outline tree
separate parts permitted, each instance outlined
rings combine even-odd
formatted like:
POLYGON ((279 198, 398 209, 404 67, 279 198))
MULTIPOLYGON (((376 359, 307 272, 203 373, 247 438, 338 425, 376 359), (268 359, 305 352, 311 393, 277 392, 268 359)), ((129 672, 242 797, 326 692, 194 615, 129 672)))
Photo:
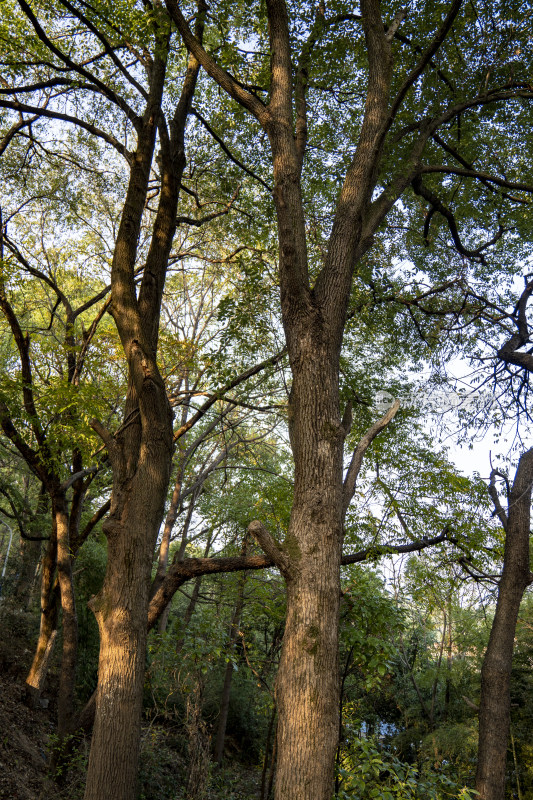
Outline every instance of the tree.
MULTIPOLYGON (((263 367, 278 361, 279 355, 230 379, 223 382, 174 432, 170 402, 157 358, 163 291, 168 266, 187 256, 171 252, 177 225, 199 227, 228 212, 239 191, 227 200, 227 183, 220 187, 205 168, 208 180, 200 187, 193 169, 185 179, 185 130, 200 67, 194 57, 173 49, 169 21, 160 3, 142 9, 136 3, 87 5, 61 1, 57 4, 8 3, 0 32, 6 69, 0 104, 5 125, 1 151, 15 160, 22 151, 24 166, 43 152, 50 154, 49 135, 54 142, 53 156, 90 174, 92 158, 102 160, 101 176, 112 171, 115 180, 100 182, 122 209, 108 232, 97 230, 111 267, 111 300, 107 308, 114 319, 126 358, 129 384, 123 425, 112 435, 100 419, 91 424, 104 443, 113 475, 111 512, 104 525, 108 541, 107 576, 102 589, 91 602, 101 633, 100 664, 96 719, 86 797, 134 793, 152 557, 166 500, 174 443, 216 407, 228 419, 236 403, 224 395, 263 367), (192 179, 186 189, 193 210, 186 216, 177 216, 178 196, 186 178, 192 179), (185 72, 181 95, 169 83, 182 68, 185 72), (125 162, 117 167, 107 147, 119 153, 125 162), (73 133, 65 134, 49 120, 66 124, 73 133), (218 207, 213 213, 201 214, 204 203, 218 207), (115 764, 115 785, 106 779, 115 764), (68 49, 56 43, 56 37, 69 42, 68 49), (19 61, 22 48, 30 60, 19 61), (154 160, 156 140, 160 148, 154 160), (88 157, 80 159, 78 148, 88 157), (200 197, 205 188, 209 199, 200 197), (157 209, 150 204, 157 197, 157 209), (126 184, 125 197, 119 194, 126 184)), ((222 462, 231 443, 205 467, 188 496, 201 489, 203 479, 222 462)), ((206 236, 189 247, 188 258, 197 258, 197 247, 207 259, 206 236)), ((195 33, 201 38, 205 8, 201 1, 197 8, 195 33)), ((63 536, 63 556, 70 569, 68 537, 63 536)), ((203 440, 201 433, 185 452, 188 458, 203 440)), ((185 387, 187 408, 198 386, 185 387)), ((222 265, 231 261, 231 252, 222 254, 215 252, 222 265)), ((54 552, 50 557, 49 584, 53 585, 54 552)))
MULTIPOLYGON (((289 530, 282 544, 257 528, 258 540, 278 564, 287 584, 287 622, 276 689, 279 718, 276 798, 330 800, 338 726, 337 634, 339 605, 339 574, 343 537, 343 445, 349 426, 343 419, 339 391, 340 354, 354 274, 361 266, 389 212, 410 186, 448 219, 455 243, 475 259, 481 249, 462 246, 452 215, 424 187, 425 173, 458 174, 454 164, 433 165, 435 151, 448 159, 446 126, 467 124, 469 144, 483 139, 483 123, 498 120, 498 109, 519 98, 530 99, 525 62, 511 63, 507 33, 493 39, 484 28, 480 50, 478 20, 508 19, 509 11, 498 4, 462 10, 460 0, 440 9, 417 9, 415 30, 409 36, 399 33, 407 11, 387 8, 385 24, 378 1, 362 0, 360 17, 339 4, 328 14, 326 5, 290 7, 282 0, 269 0, 251 16, 251 29, 236 15, 232 37, 252 44, 252 58, 243 67, 227 47, 218 62, 193 35, 176 0, 165 3, 185 42, 209 75, 255 122, 268 138, 274 182, 273 195, 278 229, 280 305, 292 376, 288 416, 295 471, 294 497, 289 530), (340 110, 337 121, 345 124, 346 138, 337 149, 321 137, 319 87, 332 87, 332 92, 360 92, 360 80, 367 80, 363 101, 348 102, 352 126, 340 110), (315 259, 306 203, 320 200, 328 205, 321 260, 315 259), (342 187, 322 196, 302 174, 306 161, 324 176, 330 163, 342 173, 342 187), (321 166, 310 154, 309 144, 325 145, 328 153, 321 166), (347 30, 360 22, 364 36, 355 46, 347 30), (458 36, 463 71, 465 62, 472 66, 462 75, 454 63, 458 36), (357 76, 357 90, 342 71, 346 59, 357 76), (245 73, 231 75, 226 66, 245 73), (269 64, 259 56, 267 51, 269 64)), ((484 185, 510 187, 508 180, 469 166, 459 173, 484 185)), ((226 7, 218 10, 228 20, 226 7)))
MULTIPOLYGON (((363 0, 360 17, 340 2, 330 10, 272 0, 248 17, 222 3, 212 9, 207 40, 219 63, 202 47, 203 13, 197 14, 193 36, 175 2, 167 3, 191 54, 181 100, 177 101, 173 39, 161 5, 60 3, 31 5, 19 0, 20 15, 9 3, 1 36, 6 49, 7 77, 0 98, 8 122, 3 148, 30 134, 34 144, 49 118, 67 123, 113 147, 126 161, 129 185, 120 225, 113 243, 111 308, 128 362, 130 385, 124 424, 113 437, 98 421, 94 425, 107 446, 115 478, 111 515, 105 525, 109 540, 108 577, 94 605, 103 638, 98 715, 86 797, 117 795, 103 776, 113 768, 124 797, 133 791, 147 609, 166 606, 173 586, 202 569, 217 571, 231 566, 215 559, 172 565, 148 606, 149 571, 171 466, 172 431, 165 387, 156 360, 161 297, 175 228, 179 185, 183 181, 185 123, 200 63, 240 107, 218 98, 208 83, 196 117, 240 170, 243 166, 216 132, 215 121, 230 111, 232 121, 241 122, 235 141, 254 140, 256 171, 244 168, 251 180, 267 189, 272 168, 278 231, 281 309, 292 375, 288 421, 295 464, 295 492, 288 534, 280 544, 260 524, 252 527, 267 554, 255 566, 275 562, 285 575, 288 593, 288 622, 277 688, 280 713, 278 796, 329 798, 337 733, 338 688, 336 662, 339 579, 346 507, 351 497, 356 460, 343 481, 343 446, 350 427, 349 403, 343 415, 340 390, 341 346, 347 318, 360 313, 353 281, 372 284, 371 244, 382 244, 387 259, 396 253, 383 242, 384 221, 404 214, 417 225, 429 204, 426 223, 438 214, 447 222, 456 249, 473 264, 485 264, 487 241, 480 246, 475 226, 463 243, 454 214, 438 195, 454 195, 457 185, 477 183, 476 197, 498 198, 498 209, 489 204, 486 219, 493 226, 503 206, 513 206, 515 196, 531 189, 521 181, 521 165, 509 155, 516 179, 473 168, 474 159, 488 160, 489 124, 503 142, 514 125, 513 109, 527 114, 529 49, 525 43, 517 55, 514 43, 528 32, 527 14, 514 28, 498 23, 519 17, 516 10, 498 5, 416 9, 416 24, 405 36, 405 12, 389 9, 385 26, 377 2, 363 0), (150 205, 149 183, 153 180, 159 200, 141 247, 137 241, 150 205), (258 157, 262 150, 254 136, 269 138, 272 163, 258 157), (351 30, 361 22, 364 36, 355 41, 351 30), (16 56, 29 47, 30 60, 21 64, 16 56), (369 83, 362 103, 360 87, 366 77, 369 83), (152 165, 157 135, 161 152, 152 165), (68 52, 56 43, 68 35, 68 52)), ((493 240, 501 245, 505 238, 499 226, 493 240)))
MULTIPOLYGON (((98 696, 85 798, 132 797, 135 792, 146 640, 146 622, 152 557, 166 498, 172 454, 172 414, 156 359, 162 292, 177 221, 177 205, 185 161, 184 145, 185 127, 200 65, 190 57, 181 91, 167 120, 162 111, 162 99, 169 59, 169 23, 160 9, 125 8, 115 15, 112 6, 89 7, 64 1, 53 8, 21 2, 18 17, 11 4, 3 26, 4 37, 20 34, 31 61, 25 76, 27 92, 37 100, 32 115, 62 120, 111 144, 125 159, 129 168, 128 185, 113 250, 110 312, 116 324, 128 367, 129 387, 122 430, 114 437, 99 420, 92 423, 106 447, 114 478, 110 513, 104 527, 108 540, 107 574, 100 594, 91 602, 101 635, 98 696), (159 129, 161 179, 158 205, 138 291, 136 270, 138 244, 148 193, 155 143, 159 129), (48 107, 49 100, 63 93, 102 99, 111 130, 104 130, 87 119, 86 106, 79 113, 65 113, 59 102, 48 107), (136 138, 133 153, 113 134, 114 119, 121 118, 136 138), (64 35, 67 18, 71 35, 67 50, 54 41, 59 28, 64 35), (142 76, 140 82, 122 56, 130 50, 142 76), (86 43, 90 43, 95 67, 86 64, 86 43)), ((6 91, 14 99, 1 101, 3 106, 22 114, 30 107, 17 99, 20 84, 6 91)), ((9 53, 9 79, 18 78, 17 57, 9 53)), ((200 6, 196 34, 201 38, 204 6, 200 6)))
POLYGON ((532 581, 529 557, 531 494, 533 483, 533 449, 521 455, 507 502, 508 508, 507 513, 501 506, 495 484, 497 470, 492 472, 490 489, 498 516, 505 531, 505 543, 503 569, 498 588, 498 598, 489 641, 482 665, 479 719, 479 743, 476 788, 483 800, 500 800, 505 794, 506 763, 510 720, 510 685, 516 626, 521 602, 525 591, 532 581))
MULTIPOLYGON (((37 507, 41 512, 48 509, 51 515, 50 536, 32 537, 47 542, 42 564, 40 634, 26 686, 34 703, 42 691, 57 629, 59 602, 63 620, 63 651, 58 703, 58 733, 61 741, 71 731, 74 711, 73 703, 77 652, 77 616, 72 575, 72 558, 106 509, 95 513, 92 524, 82 525, 83 506, 99 467, 93 464, 86 468, 94 438, 80 412, 84 402, 87 410, 90 404, 84 373, 90 365, 92 343, 107 306, 105 288, 93 295, 88 286, 77 286, 70 275, 70 283, 62 275, 64 261, 73 256, 65 247, 61 254, 43 244, 25 255, 7 233, 7 220, 0 237, 0 256, 3 272, 0 294, 0 306, 6 326, 16 348, 16 365, 9 369, 0 407, 0 422, 4 435, 24 460, 30 472, 40 483, 37 507), (23 297, 17 286, 22 278, 32 289, 32 303, 23 297)), ((42 220, 28 208, 32 199, 26 202, 26 219, 37 227, 42 220)), ((102 392, 99 409, 104 412, 107 404, 102 392)), ((76 257, 81 258, 81 248, 77 248, 76 257)), ((41 193, 46 191, 43 178, 41 193)), ((21 535, 26 535, 21 524, 21 535)))
MULTIPOLYGON (((479 710, 479 735, 476 789, 482 798, 503 798, 506 788, 506 768, 511 708, 511 678, 517 621, 520 607, 525 591, 531 583, 530 560, 530 526, 532 470, 530 448, 520 456, 512 486, 506 474, 492 468, 488 490, 494 506, 494 513, 505 531, 502 574, 496 576, 497 600, 490 635, 481 670, 481 692, 479 710), (506 485, 507 509, 502 506, 496 484, 499 477, 506 485)), ((523 291, 517 296, 515 283, 498 292, 491 287, 463 286, 464 294, 462 305, 467 320, 480 333, 470 353, 472 362, 479 364, 488 361, 493 369, 493 374, 483 378, 483 383, 494 382, 494 399, 490 419, 516 419, 518 435, 521 418, 529 415, 529 376, 533 368, 533 362, 527 348, 530 344, 530 325, 528 315, 528 305, 533 289, 530 274, 525 274, 523 291)), ((470 569, 473 565, 467 556, 462 563, 472 576, 482 580, 487 577, 479 568, 470 569)), ((457 334, 465 324, 463 319, 451 325, 451 332, 457 334)), ((518 267, 525 271, 528 267, 519 253, 518 267)), ((485 414, 480 425, 488 425, 485 414)))

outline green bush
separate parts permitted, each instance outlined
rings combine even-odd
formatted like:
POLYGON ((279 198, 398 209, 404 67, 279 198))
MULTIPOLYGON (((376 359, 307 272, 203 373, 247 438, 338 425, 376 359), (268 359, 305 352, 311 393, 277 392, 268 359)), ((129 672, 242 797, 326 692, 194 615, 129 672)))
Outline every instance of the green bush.
POLYGON ((340 781, 340 789, 336 796, 338 800, 448 800, 474 800, 476 793, 472 790, 460 785, 452 776, 448 776, 444 769, 421 768, 401 761, 393 752, 380 749, 376 741, 371 738, 353 738, 342 759, 338 774, 340 781))

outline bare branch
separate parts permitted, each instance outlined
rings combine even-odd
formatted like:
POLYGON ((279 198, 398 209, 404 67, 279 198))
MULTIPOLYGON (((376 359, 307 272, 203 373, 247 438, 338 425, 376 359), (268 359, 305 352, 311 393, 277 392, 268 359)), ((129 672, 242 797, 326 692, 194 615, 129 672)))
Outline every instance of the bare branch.
POLYGON ((385 39, 390 43, 395 36, 401 24, 406 17, 408 12, 408 8, 404 8, 399 10, 390 26, 385 34, 385 39))
POLYGON ((496 486, 496 477, 501 476, 498 470, 493 469, 491 472, 489 485, 488 487, 488 491, 495 508, 495 513, 498 517, 505 531, 507 531, 508 521, 507 515, 501 504, 496 486))
POLYGON ((60 489, 62 492, 66 492, 75 482, 89 475, 94 474, 98 471, 99 467, 98 466, 94 466, 89 468, 84 469, 77 472, 72 475, 62 483, 60 489))
POLYGON ((372 442, 381 431, 385 429, 395 416, 400 407, 400 401, 396 399, 391 407, 382 418, 372 425, 364 435, 353 452, 352 458, 344 481, 343 494, 343 499, 342 518, 345 518, 347 510, 355 492, 356 483, 365 453, 372 442))

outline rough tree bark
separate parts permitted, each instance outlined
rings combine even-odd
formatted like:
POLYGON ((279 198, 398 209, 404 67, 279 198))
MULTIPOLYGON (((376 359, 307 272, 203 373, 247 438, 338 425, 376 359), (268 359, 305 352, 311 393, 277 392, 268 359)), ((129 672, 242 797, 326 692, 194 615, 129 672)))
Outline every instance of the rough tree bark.
POLYGON ((70 543, 70 523, 67 503, 64 494, 60 494, 52 500, 52 512, 54 516, 57 541, 57 573, 61 597, 63 642, 58 701, 58 733, 60 741, 71 732, 74 715, 74 699, 78 638, 78 626, 73 582, 71 550, 70 543))
POLYGON ((496 472, 492 472, 490 491, 499 517, 506 532, 503 569, 499 585, 496 609, 489 640, 481 671, 481 690, 479 716, 479 738, 476 789, 482 800, 505 800, 505 773, 510 721, 510 684, 515 632, 519 608, 525 591, 532 580, 529 551, 531 499, 533 480, 533 447, 521 456, 508 500, 507 514, 500 504, 495 485, 496 472))
POLYGON ((43 690, 50 659, 57 634, 57 630, 59 607, 59 587, 55 582, 55 571, 57 547, 55 532, 53 532, 42 558, 40 604, 40 626, 38 639, 33 659, 26 681, 26 690, 31 704, 37 703, 43 690))
POLYGON ((306 93, 311 52, 327 22, 324 5, 320 3, 293 74, 287 6, 283 0, 266 0, 270 43, 270 91, 267 105, 219 66, 194 38, 175 0, 165 2, 188 48, 195 54, 209 75, 238 103, 254 116, 268 135, 271 148, 279 248, 279 271, 281 310, 293 381, 289 401, 289 430, 295 466, 294 499, 287 538, 281 545, 259 532, 261 545, 281 570, 287 584, 287 624, 276 689, 279 718, 276 799, 329 800, 333 787, 333 765, 338 731, 337 638, 339 595, 339 573, 343 534, 343 447, 346 430, 342 423, 339 395, 339 358, 354 268, 373 242, 373 236, 396 200, 419 174, 424 147, 431 134, 470 103, 456 104, 416 124, 417 134, 408 155, 374 200, 385 139, 405 98, 447 36, 460 9, 460 0, 454 0, 434 37, 406 77, 391 103, 392 42, 406 11, 399 12, 388 28, 383 23, 378 0, 362 0, 360 8, 368 62, 368 78, 362 122, 355 151, 339 194, 325 261, 312 287, 307 254, 301 180, 307 137, 306 93))
POLYGON ((367 110, 357 151, 339 199, 326 264, 311 289, 301 185, 301 173, 306 141, 305 64, 297 81, 296 128, 293 117, 292 69, 287 9, 283 0, 267 1, 271 57, 270 101, 268 107, 233 81, 195 42, 175 1, 166 3, 188 47, 194 52, 210 75, 258 119, 270 140, 274 179, 274 199, 278 230, 281 310, 292 376, 288 413, 289 431, 295 466, 294 498, 287 537, 281 546, 259 527, 253 531, 266 553, 273 559, 285 578, 287 590, 287 619, 276 689, 276 700, 279 714, 278 757, 275 790, 277 800, 292 797, 296 800, 330 800, 333 787, 334 759, 338 735, 338 676, 337 649, 341 559, 343 535, 343 450, 346 431, 342 426, 339 391, 339 360, 354 265, 372 242, 363 231, 362 216, 371 198, 376 161, 385 127, 392 60, 377 2, 362 2, 363 25, 369 45, 370 69, 367 110))
MULTIPOLYGON (((129 386, 123 429, 114 437, 95 420, 93 426, 106 444, 113 473, 113 484, 110 513, 103 526, 108 542, 108 562, 102 591, 90 602, 100 630, 100 654, 94 730, 89 761, 85 800, 131 800, 135 795, 140 734, 151 566, 169 482, 173 447, 172 414, 156 359, 160 309, 168 260, 175 232, 180 183, 185 165, 185 126, 196 84, 199 66, 194 56, 190 57, 181 95, 168 134, 161 122, 161 105, 165 77, 168 36, 161 32, 160 51, 154 56, 147 104, 138 129, 137 149, 134 155, 127 194, 115 246, 111 277, 112 297, 110 312, 114 318, 128 364, 129 386), (135 283, 135 269, 137 245, 146 198, 158 124, 159 128, 162 179, 159 203, 150 246, 138 296, 135 283)), ((195 33, 200 39, 204 16, 200 12, 195 33)))

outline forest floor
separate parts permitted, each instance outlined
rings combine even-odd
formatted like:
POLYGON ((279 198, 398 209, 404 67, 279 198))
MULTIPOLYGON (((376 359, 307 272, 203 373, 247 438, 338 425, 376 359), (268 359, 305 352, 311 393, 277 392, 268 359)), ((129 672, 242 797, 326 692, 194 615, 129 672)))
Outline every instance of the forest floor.
MULTIPOLYGON (((32 710, 25 701, 24 680, 31 662, 33 640, 35 636, 33 621, 28 614, 0 606, 0 800, 81 800, 88 749, 88 743, 84 742, 70 770, 68 780, 60 784, 49 777, 49 765, 56 724, 55 685, 57 681, 52 674, 49 689, 43 693, 43 706, 32 710)), ((176 790, 183 782, 187 761, 183 754, 183 737, 160 726, 148 725, 143 732, 140 784, 140 800, 173 800, 185 797, 176 790)), ((261 770, 242 763, 232 757, 228 765, 219 773, 213 773, 203 800, 258 800, 260 794, 261 770)))
POLYGON ((32 655, 29 646, 26 614, 3 608, 0 621, 0 800, 36 800, 49 798, 50 782, 47 776, 47 764, 54 725, 53 703, 44 701, 48 708, 30 709, 25 702, 24 679, 30 664, 32 655))
POLYGON ((4 671, 0 677, 0 800, 43 800, 56 793, 47 776, 47 765, 50 743, 50 737, 54 726, 48 709, 31 710, 23 701, 23 684, 4 671))

